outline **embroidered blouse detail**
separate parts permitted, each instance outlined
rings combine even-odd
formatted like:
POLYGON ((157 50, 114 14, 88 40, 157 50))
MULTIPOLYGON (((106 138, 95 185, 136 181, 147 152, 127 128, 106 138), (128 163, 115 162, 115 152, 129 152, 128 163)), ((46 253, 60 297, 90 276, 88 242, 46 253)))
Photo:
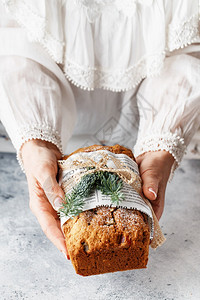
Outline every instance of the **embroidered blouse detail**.
POLYGON ((125 70, 121 69, 117 70, 113 70, 112 72, 104 70, 99 68, 83 67, 71 61, 66 59, 64 71, 67 78, 75 85, 83 89, 88 90, 93 90, 96 88, 102 88, 106 90, 110 90, 115 92, 126 91, 134 88, 147 76, 153 76, 159 74, 163 64, 165 54, 164 52, 144 57, 135 65, 125 70))
MULTIPOLYGON (((41 9, 34 9, 32 3, 28 3, 24 0, 1 0, 5 6, 7 11, 15 18, 19 25, 26 29, 29 40, 35 42, 39 42, 53 59, 57 63, 62 63, 63 59, 64 40, 59 38, 59 33, 55 31, 54 33, 47 28, 52 27, 48 25, 49 19, 51 19, 51 15, 47 16, 45 10, 45 5, 44 0, 35 0, 36 4, 41 9)), ((59 16, 59 9, 58 5, 55 9, 59 16)))
POLYGON ((28 3, 24 0, 0 0, 4 4, 8 11, 26 31, 30 40, 40 43, 56 63, 60 64, 67 78, 78 87, 89 90, 100 88, 116 91, 126 91, 132 89, 146 77, 158 75, 162 67, 166 52, 182 48, 200 40, 198 6, 197 0, 193 0, 193 14, 188 8, 191 4, 186 1, 178 0, 173 10, 168 3, 171 15, 165 20, 165 6, 161 7, 158 0, 68 0, 64 1, 58 0, 56 6, 54 0, 35 0, 28 3), (113 57, 107 57, 108 48, 113 57), (180 4, 183 9, 179 12, 177 8, 180 4), (59 24, 55 23, 60 20, 59 24), (112 39, 112 43, 108 42, 112 39))
POLYGON ((55 131, 50 124, 40 123, 42 124, 33 124, 18 128, 18 133, 20 137, 21 135, 21 140, 20 144, 19 149, 17 152, 17 159, 20 165, 23 172, 24 172, 23 162, 20 149, 24 142, 31 140, 36 139, 44 140, 52 143, 57 146, 57 147, 60 151, 62 155, 64 155, 62 147, 61 138, 59 133, 56 129, 55 131))
POLYGON ((171 179, 175 170, 179 165, 183 157, 183 156, 186 152, 186 146, 184 143, 184 139, 179 136, 175 133, 173 135, 171 132, 161 133, 149 135, 138 141, 134 148, 134 154, 136 157, 144 153, 154 151, 163 151, 163 150, 167 151, 174 157, 175 161, 175 162, 172 169, 171 175, 171 179))
POLYGON ((135 157, 149 151, 167 150, 174 157, 175 161, 172 171, 178 166, 193 135, 200 125, 200 79, 199 75, 200 65, 200 39, 199 8, 200 0, 178 0, 174 1, 162 0, 18 0, 0 0, 0 38, 1 42, 0 69, 0 117, 17 151, 17 157, 22 168, 21 146, 28 140, 39 139, 48 141, 56 145, 61 152, 65 152, 71 135, 81 136, 90 135, 92 142, 103 141, 113 128, 115 132, 125 136, 125 144, 130 142, 132 148, 137 134, 137 139, 134 151, 135 157), (76 104, 78 112, 78 118, 76 118, 76 104), (83 90, 94 90, 89 93, 83 90), (125 93, 113 93, 108 91, 121 92, 125 93), (105 92, 98 89, 110 90, 105 92), (139 128, 137 123, 139 118, 139 128))
POLYGON ((136 8, 138 4, 142 5, 149 6, 152 4, 153 0, 126 0, 120 1, 122 0, 75 0, 77 5, 80 7, 85 9, 85 11, 88 21, 92 23, 105 11, 103 10, 110 10, 113 12, 119 12, 123 14, 128 17, 132 17, 135 13, 136 8))
POLYGON ((168 30, 168 45, 169 51, 173 51, 173 50, 181 48, 186 47, 186 46, 196 42, 196 41, 200 40, 200 29, 199 31, 200 25, 200 17, 199 13, 196 13, 189 18, 190 19, 185 19, 184 21, 180 22, 173 22, 169 25, 168 30))

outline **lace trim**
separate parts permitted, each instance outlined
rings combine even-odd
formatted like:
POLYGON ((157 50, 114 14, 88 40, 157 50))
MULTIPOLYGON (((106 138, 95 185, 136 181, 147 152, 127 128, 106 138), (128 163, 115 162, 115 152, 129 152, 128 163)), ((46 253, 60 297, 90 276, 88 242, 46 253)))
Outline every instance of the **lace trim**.
POLYGON ((193 15, 188 19, 183 22, 176 24, 178 23, 173 23, 169 25, 168 30, 168 45, 169 51, 172 51, 176 49, 183 48, 197 41, 200 37, 200 32, 199 30, 200 26, 200 22, 199 13, 193 15))
MULTIPOLYGON (((62 64, 66 78, 75 85, 83 89, 92 90, 96 88, 101 88, 115 92, 127 91, 134 88, 146 77, 157 75, 159 74, 162 68, 165 55, 165 50, 157 54, 143 57, 134 65, 126 69, 110 70, 105 70, 102 68, 79 65, 65 56, 65 61, 63 66, 63 52, 65 43, 62 41, 57 39, 46 30, 47 20, 32 9, 28 1, 22 0, 0 0, 4 4, 6 8, 14 17, 20 25, 26 29, 30 40, 38 42, 44 47, 46 51, 57 64, 62 64)), ((195 42, 200 38, 199 28, 200 24, 198 12, 183 22, 179 23, 172 22, 169 26, 168 29, 166 45, 166 51, 172 51, 176 49, 182 48, 195 42)), ((153 2, 153 0, 74 0, 79 6, 81 5, 90 10, 91 19, 96 18, 103 10, 115 5, 115 9, 126 14, 131 11, 133 12, 132 6, 139 4, 150 6, 153 2)), ((63 6, 65 2, 64 0, 59 0, 63 6)))
POLYGON ((79 7, 83 8, 85 11, 86 16, 89 22, 92 23, 102 14, 105 9, 107 10, 110 9, 112 13, 114 9, 115 10, 122 13, 128 17, 130 17, 134 15, 136 8, 137 4, 148 6, 152 5, 153 1, 154 0, 122 0, 124 1, 118 0, 75 0, 76 5, 79 7))
POLYGON ((21 135, 21 144, 18 149, 17 152, 17 159, 22 170, 25 174, 24 166, 23 168, 23 162, 21 154, 21 148, 23 144, 27 141, 35 139, 38 139, 53 143, 60 151, 62 155, 64 155, 62 147, 61 138, 59 132, 54 130, 51 126, 44 124, 39 124, 35 125, 32 125, 24 127, 21 127, 18 131, 20 137, 21 135))
POLYGON ((162 68, 165 56, 165 51, 154 55, 144 56, 137 64, 126 69, 119 69, 115 71, 108 71, 98 68, 86 67, 79 65, 72 61, 68 59, 66 59, 64 70, 65 75, 69 81, 70 81, 76 86, 86 90, 94 90, 94 88, 101 88, 106 90, 110 90, 115 92, 126 91, 136 87, 146 76, 154 76, 159 74, 162 68))
POLYGON ((167 132, 169 133, 161 134, 155 134, 148 136, 145 138, 139 140, 136 144, 134 148, 134 154, 136 157, 146 152, 156 151, 160 151, 164 150, 169 152, 174 158, 175 160, 171 170, 169 181, 171 181, 173 177, 174 172, 179 165, 181 161, 183 156, 186 152, 186 146, 184 143, 184 139, 179 136, 175 133, 167 132))
POLYGON ((1 0, 9 14, 10 12, 19 24, 21 26, 26 29, 29 40, 32 41, 39 42, 56 63, 63 63, 63 52, 64 42, 53 37, 46 29, 46 19, 40 15, 35 12, 24 0, 1 0))
MULTIPOLYGON (((116 92, 127 91, 135 87, 146 77, 154 76, 159 74, 162 68, 166 52, 162 51, 161 53, 154 56, 145 56, 136 64, 124 70, 108 71, 96 67, 81 66, 66 57, 65 62, 64 71, 66 78, 78 87, 87 90, 94 90, 94 88, 102 88, 116 92)), ((168 37, 166 51, 172 51, 176 49, 183 48, 197 41, 200 37, 199 26, 200 28, 199 14, 195 14, 185 21, 178 24, 170 24, 168 30, 168 37)), ((95 10, 99 13, 102 12, 102 8, 109 0, 105 0, 103 4, 96 0, 96 4, 99 8, 95 10)), ((89 5, 90 0, 76 0, 80 3, 89 5)), ((120 1, 123 9, 127 8, 127 3, 120 1)), ((128 2, 135 2, 131 0, 128 2)), ((150 2, 146 4, 150 5, 150 2)), ((118 1, 116 0, 115 5, 118 1)), ((120 11, 120 6, 118 8, 120 11)), ((90 7, 91 11, 92 7, 90 7)))

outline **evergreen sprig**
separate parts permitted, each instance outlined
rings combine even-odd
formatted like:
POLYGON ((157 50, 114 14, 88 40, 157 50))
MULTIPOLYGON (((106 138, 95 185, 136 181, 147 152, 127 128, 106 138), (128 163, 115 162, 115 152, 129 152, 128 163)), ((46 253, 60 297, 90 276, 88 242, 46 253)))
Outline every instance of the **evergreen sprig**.
POLYGON ((121 191, 123 184, 122 180, 117 174, 109 172, 101 172, 100 176, 99 177, 99 181, 97 187, 102 193, 102 194, 109 195, 111 198, 111 202, 114 204, 119 205, 119 204, 123 199, 124 201, 124 196, 122 192, 121 191))
POLYGON ((72 217, 77 215, 82 211, 84 204, 84 198, 90 196, 95 189, 99 190, 105 195, 110 195, 112 204, 117 205, 124 199, 124 195, 121 191, 123 184, 122 179, 116 174, 111 172, 103 171, 98 171, 93 173, 84 175, 81 179, 79 183, 74 187, 72 191, 69 195, 65 194, 65 201, 59 211, 60 216, 65 216, 72 217))

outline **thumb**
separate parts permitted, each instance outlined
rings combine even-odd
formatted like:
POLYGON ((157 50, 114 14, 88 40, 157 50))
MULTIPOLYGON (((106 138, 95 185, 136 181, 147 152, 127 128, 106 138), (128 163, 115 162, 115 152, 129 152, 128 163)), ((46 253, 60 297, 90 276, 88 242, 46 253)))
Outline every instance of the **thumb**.
POLYGON ((149 171, 144 172, 141 177, 142 177, 143 185, 143 192, 146 198, 148 198, 150 200, 156 200, 157 198, 159 182, 158 178, 156 176, 152 174, 151 170, 147 170, 149 171))
POLYGON ((42 187, 49 201, 55 210, 57 210, 61 207, 63 202, 65 198, 65 196, 64 192, 58 183, 55 176, 53 175, 49 175, 46 180, 43 182, 42 187))

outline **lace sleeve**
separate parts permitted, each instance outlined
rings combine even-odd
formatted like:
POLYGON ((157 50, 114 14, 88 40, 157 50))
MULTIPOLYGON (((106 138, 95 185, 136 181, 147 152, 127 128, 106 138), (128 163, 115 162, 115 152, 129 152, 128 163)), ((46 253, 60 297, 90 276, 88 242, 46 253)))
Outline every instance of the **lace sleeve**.
POLYGON ((137 141, 134 148, 134 152, 136 157, 146 152, 164 150, 169 152, 174 157, 175 161, 172 168, 171 179, 174 171, 180 163, 188 145, 192 137, 200 125, 200 79, 199 75, 200 69, 200 59, 184 54, 170 56, 165 59, 164 67, 161 73, 158 77, 145 79, 139 88, 137 97, 140 116, 140 122, 137 141))
POLYGON ((34 61, 23 57, 13 56, 1 56, 0 59, 0 113, 0 117, 10 137, 13 144, 17 151, 17 157, 23 171, 23 164, 20 149, 24 142, 33 139, 39 139, 49 141, 57 146, 61 153, 63 153, 62 140, 61 142, 62 119, 62 92, 58 80, 55 75, 46 68, 34 61))

